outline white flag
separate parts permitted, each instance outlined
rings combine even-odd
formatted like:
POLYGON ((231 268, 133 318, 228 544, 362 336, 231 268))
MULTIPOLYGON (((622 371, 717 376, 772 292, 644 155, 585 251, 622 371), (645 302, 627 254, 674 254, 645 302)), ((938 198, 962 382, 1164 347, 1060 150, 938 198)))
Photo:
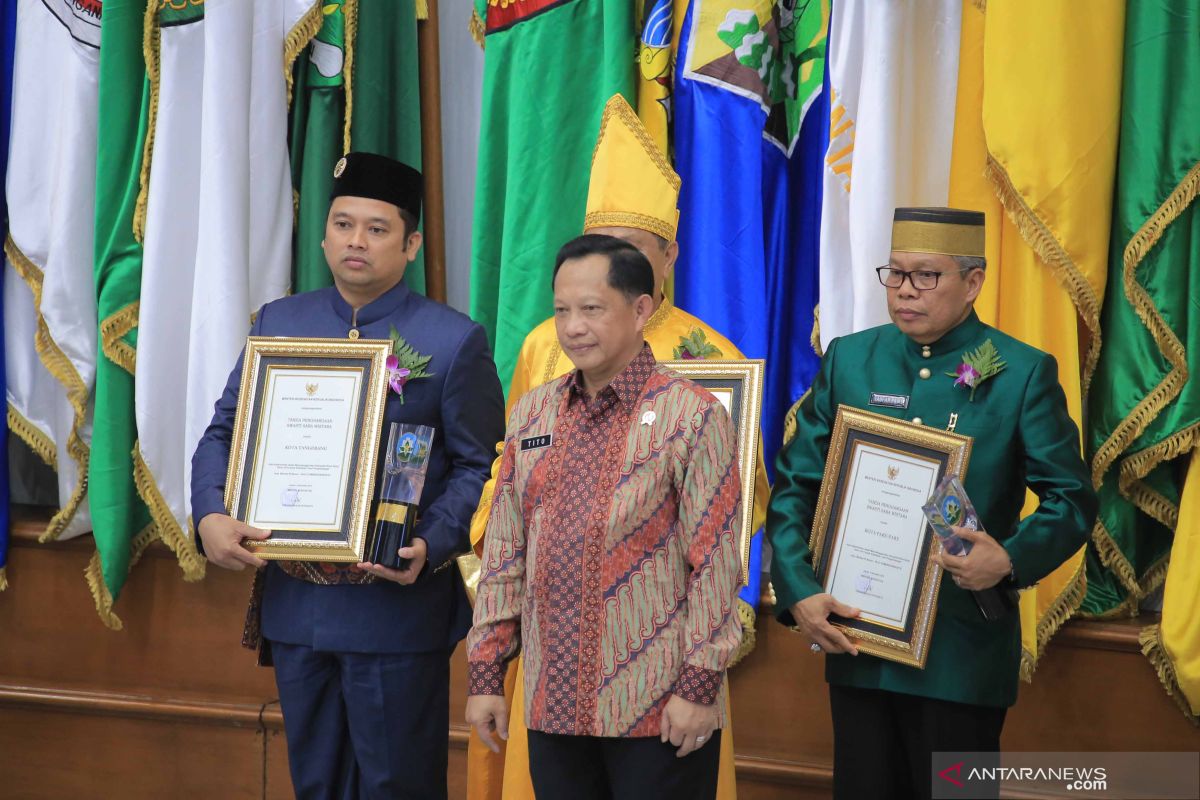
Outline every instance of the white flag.
POLYGON ((49 538, 65 538, 90 530, 85 493, 91 426, 90 394, 94 385, 97 339, 93 246, 98 99, 99 3, 68 0, 21 0, 18 7, 10 149, 6 187, 11 241, 5 268, 5 341, 8 377, 8 401, 16 432, 57 468, 60 509, 45 533, 49 538))
POLYGON ((828 42, 828 59, 831 94, 831 128, 825 168, 820 253, 820 330, 823 349, 833 338, 888 322, 885 292, 873 270, 888 263, 893 212, 897 206, 945 206, 948 196, 956 95, 961 19, 961 0, 911 0, 907 1, 849 0, 835 5, 828 42))
POLYGON ((287 145, 287 105, 283 61, 286 36, 311 6, 310 0, 207 0, 202 19, 161 29, 160 99, 151 172, 139 334, 136 404, 140 456, 151 476, 160 500, 148 503, 160 526, 176 525, 176 536, 187 530, 191 454, 212 417, 213 407, 243 346, 253 312, 264 303, 286 294, 290 278, 292 202, 287 145))

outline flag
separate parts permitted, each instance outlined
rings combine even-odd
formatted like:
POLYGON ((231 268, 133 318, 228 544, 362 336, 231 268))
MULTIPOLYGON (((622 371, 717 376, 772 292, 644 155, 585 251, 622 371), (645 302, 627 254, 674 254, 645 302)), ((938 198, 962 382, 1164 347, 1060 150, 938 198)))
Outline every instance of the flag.
POLYGON ((285 72, 279 68, 287 36, 312 7, 307 0, 260 0, 254 3, 213 3, 158 8, 156 69, 152 79, 154 118, 140 302, 138 369, 135 396, 138 447, 134 464, 138 491, 161 538, 178 556, 186 579, 201 578, 205 568, 194 548, 188 517, 191 455, 212 418, 212 410, 242 349, 254 311, 286 293, 291 271, 291 237, 278 235, 291 226, 293 205, 286 149, 287 113, 285 72), (162 380, 173 373, 179 380, 162 380))
MULTIPOLYGON (((1088 591, 1083 610, 1092 615, 1135 615, 1139 601, 1164 582, 1173 531, 1182 531, 1181 502, 1186 465, 1180 458, 1196 447, 1200 421, 1200 387, 1189 376, 1200 337, 1200 287, 1200 203, 1200 97, 1194 89, 1200 79, 1200 10, 1186 0, 1166 0, 1150 4, 1129 4, 1125 39, 1119 155, 1108 269, 1109 287, 1101 318, 1103 341, 1089 396, 1088 444, 1093 476, 1100 490, 1100 514, 1088 563, 1088 591)), ((1174 658, 1185 668, 1200 646, 1178 619, 1194 609, 1176 604, 1187 597, 1187 585, 1170 587, 1163 607, 1162 648, 1149 648, 1160 667, 1174 658)), ((1194 570, 1193 551, 1185 540, 1171 559, 1171 574, 1187 576, 1194 570)))
MULTIPOLYGON (((15 33, 17 4, 16 0, 0 0, 0 76, 0 133, 0 175, 7 175, 7 168, 12 88, 12 79, 15 50, 15 33)), ((7 588, 7 558, 9 543, 9 504, 8 461, 6 457, 0 460, 0 592, 7 588)), ((0 240, 7 238, 8 222, 7 202, 4 182, 0 182, 0 240)), ((0 453, 7 454, 7 427, 0 427, 0 453)), ((4 348, 0 342, 0 389, 3 389, 5 373, 3 359, 4 348)), ((0 316, 0 336, 4 329, 2 316, 0 316)), ((0 295, 0 311, 3 307, 2 295, 0 295)))
MULTIPOLYGON (((292 66, 292 103, 289 118, 289 141, 292 180, 297 196, 292 289, 297 292, 333 285, 321 246, 333 180, 332 169, 341 155, 352 150, 380 153, 419 169, 422 165, 417 27, 418 10, 412 0, 338 0, 320 4, 299 20, 288 37, 286 56, 292 66)), ((423 251, 405 272, 405 285, 418 292, 425 291, 423 251)))
MULTIPOLYGON (((1077 319, 1081 318, 1097 343, 1099 300, 1103 295, 1120 97, 1123 3, 1109 0, 1096 3, 1085 21, 1061 5, 1026 2, 989 5, 985 12, 973 2, 964 2, 949 203, 953 206, 986 213, 987 278, 975 306, 982 320, 1056 357, 1070 416, 1082 430, 1083 355, 1077 319), (1047 56, 1033 63, 1011 42, 1019 40, 1047 56)), ((1029 680, 1050 638, 1081 604, 1084 590, 1083 549, 1021 596, 1022 676, 1029 680)), ((1038 500, 1030 491, 1023 513, 1035 511, 1038 500)))
POLYGON ((345 116, 346 26, 347 0, 335 0, 318 7, 320 17, 302 20, 309 25, 307 32, 302 26, 288 42, 287 63, 292 65, 289 120, 289 147, 296 212, 291 286, 294 294, 331 285, 331 278, 320 243, 323 238, 333 180, 332 166, 347 151, 348 121, 345 116))
POLYGON ((1140 636, 1143 651, 1153 664, 1162 683, 1187 717, 1194 723, 1200 723, 1200 618, 1194 613, 1200 602, 1200 508, 1200 449, 1193 448, 1179 507, 1179 521, 1175 533, 1165 583, 1161 620, 1159 624, 1144 628, 1140 636))
POLYGON ((679 41, 680 30, 688 5, 687 0, 645 0, 642 7, 637 56, 637 112, 639 117, 655 144, 670 159, 672 152, 670 133, 672 117, 672 89, 674 72, 677 61, 677 49, 673 44, 679 41))
POLYGON ((89 400, 94 379, 96 331, 91 275, 97 126, 96 113, 100 2, 18 2, 7 185, 8 221, 5 314, 10 426, 49 464, 57 468, 60 509, 42 535, 43 541, 86 533, 89 526, 85 496, 91 432, 89 400))
POLYGON ((148 7, 142 0, 105 0, 101 29, 98 155, 95 186, 95 288, 100 337, 96 374, 93 450, 88 472, 94 538, 97 549, 85 573, 101 617, 107 626, 120 630, 123 625, 112 609, 131 567, 157 534, 134 483, 133 451, 137 439, 134 402, 134 374, 138 336, 138 308, 143 251, 141 241, 145 215, 144 198, 138 205, 148 158, 144 151, 152 98, 143 55, 144 18, 148 7))
MULTIPOLYGON (((828 104, 821 103, 830 3, 813 1, 788 9, 782 4, 760 4, 756 12, 744 10, 736 3, 691 5, 682 27, 674 96, 676 168, 681 178, 679 243, 681 252, 675 275, 676 303, 728 337, 748 358, 766 358, 768 366, 762 413, 763 458, 770 471, 782 440, 782 420, 788 408, 807 387, 818 365, 808 340, 816 297, 820 169, 813 166, 822 156, 828 104)), ((747 584, 738 595, 749 611, 757 608, 761 590, 761 535, 752 540, 747 584)))
POLYGON ((893 214, 896 206, 944 206, 947 202, 960 36, 961 0, 917 0, 905 3, 877 3, 872 0, 848 0, 836 4, 829 36, 830 129, 822 199, 820 259, 820 341, 823 348, 834 338, 888 322, 886 296, 873 269, 888 262, 893 214))
POLYGON ((506 392, 521 343, 533 327, 551 315, 552 307, 550 280, 554 256, 561 245, 582 232, 591 157, 604 104, 615 92, 634 99, 636 30, 632 0, 519 0, 486 8, 483 102, 478 170, 472 257, 470 315, 486 328, 506 392))

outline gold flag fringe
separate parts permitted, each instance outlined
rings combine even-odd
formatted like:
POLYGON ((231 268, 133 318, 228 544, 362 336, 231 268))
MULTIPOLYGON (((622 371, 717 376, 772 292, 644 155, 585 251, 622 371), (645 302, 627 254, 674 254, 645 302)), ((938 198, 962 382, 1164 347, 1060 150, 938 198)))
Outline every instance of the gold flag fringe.
MULTIPOLYGON (((84 572, 99 615, 103 623, 112 630, 118 631, 123 629, 123 623, 113 610, 114 601, 103 577, 103 569, 98 549, 92 556, 84 572)), ((141 530, 130 543, 130 555, 129 570, 131 571, 150 544, 158 538, 155 526, 151 523, 141 530)))
MULTIPOLYGON (((72 424, 65 447, 79 470, 78 481, 67 500, 52 518, 39 538, 41 542, 53 541, 59 538, 76 514, 86 494, 90 450, 83 438, 83 431, 86 421, 86 411, 90 390, 69 359, 53 339, 41 310, 42 304, 43 272, 17 246, 10 233, 5 239, 4 248, 5 255, 32 292, 37 320, 35 335, 35 348, 43 365, 63 387, 73 412, 72 424)), ((45 447, 44 440, 38 446, 45 447)))
POLYGON ((1132 565, 1118 546, 1105 525, 1098 519, 1093 529, 1092 540, 1102 564, 1112 572, 1127 592, 1136 599, 1140 599, 1142 592, 1132 565))
POLYGON ((1020 676, 1025 682, 1030 682, 1038 664, 1044 655, 1047 644, 1065 622, 1069 620, 1081 606, 1086 594, 1086 561, 1081 559, 1074 574, 1068 583, 1037 621, 1036 638, 1036 654, 1022 649, 1020 676))
POLYGON ((819 304, 814 306, 813 317, 813 325, 810 337, 810 344, 813 351, 819 358, 823 357, 823 352, 820 341, 819 304))
MULTIPOLYGON (((1123 255, 1123 281, 1125 294, 1172 368, 1159 384, 1151 390, 1117 426, 1093 457, 1092 469, 1093 483, 1098 487, 1109 467, 1125 452, 1167 405, 1177 397, 1188 377, 1187 356, 1185 348, 1164 320, 1147 292, 1136 280, 1136 269, 1161 237, 1166 227, 1179 217, 1200 191, 1200 163, 1197 163, 1126 245, 1123 255)), ((1176 433, 1160 444, 1129 457, 1127 474, 1143 477, 1162 461, 1180 454, 1195 443, 1195 426, 1176 433)))
POLYGON ((7 568, 7 567, 0 568, 0 591, 4 591, 8 589, 7 568))
POLYGON ((353 101, 353 67, 358 21, 358 0, 345 0, 343 7, 343 13, 345 21, 344 36, 344 44, 345 56, 343 66, 344 96, 344 130, 343 153, 351 153, 351 132, 353 101))
POLYGON ((7 417, 9 430, 16 435, 51 468, 57 471, 58 467, 56 449, 49 437, 21 414, 13 404, 9 403, 7 417))
POLYGON ((288 108, 292 105, 294 87, 293 72, 293 66, 301 51, 306 48, 322 27, 324 19, 323 8, 324 0, 317 0, 301 17, 288 33, 285 38, 283 60, 283 69, 286 86, 286 95, 288 108))
POLYGON ((485 36, 486 30, 484 22, 475 9, 472 9, 471 15, 468 23, 468 27, 471 37, 481 49, 485 49, 485 36))
POLYGON ((110 361, 126 370, 130 375, 134 375, 136 367, 136 350, 124 341, 124 336, 139 325, 140 301, 134 301, 108 317, 100 325, 101 350, 110 361))
POLYGON ((1041 260, 1050 267, 1057 280, 1067 292, 1090 334, 1091 339, 1084 357, 1082 392, 1086 396, 1098 359, 1101 345, 1100 304, 1094 289, 1055 236, 1015 188, 1006 170, 989 152, 984 176, 992 183, 1004 209, 1019 231, 1024 240, 1041 260))
POLYGON ((154 525, 159 533, 158 537, 176 556, 186 581, 199 581, 205 577, 206 561, 199 554, 195 546, 190 527, 186 530, 179 525, 157 486, 153 474, 140 454, 140 442, 135 442, 132 452, 135 485, 139 495, 148 508, 154 525))
POLYGON ((756 643, 756 612, 753 606, 738 597, 736 605, 736 610, 742 625, 742 639, 728 664, 727 669, 732 668, 753 651, 756 643))
POLYGON ((428 0, 415 0, 415 8, 416 18, 419 20, 428 20, 429 16, 429 9, 428 0))
POLYGON ((986 13, 987 0, 972 0, 972 4, 982 13, 986 13))
POLYGON ((132 224, 135 239, 140 245, 144 241, 148 200, 149 180, 155 133, 160 84, 160 32, 157 12, 160 0, 147 0, 143 31, 143 53, 150 94, 148 114, 139 179, 139 189, 132 224))
POLYGON ((1193 712, 1189 701, 1179 685, 1176 671, 1163 641, 1160 625, 1151 625, 1141 630, 1139 637, 1142 653, 1148 658, 1155 670, 1161 683, 1186 717, 1193 725, 1200 726, 1200 716, 1193 712))

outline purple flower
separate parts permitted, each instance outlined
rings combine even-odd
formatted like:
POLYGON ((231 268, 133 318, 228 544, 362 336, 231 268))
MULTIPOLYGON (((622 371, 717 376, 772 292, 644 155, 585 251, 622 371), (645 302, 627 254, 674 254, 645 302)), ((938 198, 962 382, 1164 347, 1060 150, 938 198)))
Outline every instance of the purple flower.
POLYGON ((386 367, 388 375, 388 383, 392 390, 396 392, 400 397, 403 404, 403 388, 410 375, 410 369, 399 367, 399 360, 394 354, 388 356, 386 360, 386 367))
POLYGON ((968 363, 964 362, 956 369, 956 377, 955 386, 965 386, 974 389, 977 381, 981 373, 968 363))
POLYGON ((689 350, 684 348, 680 356, 681 360, 695 360, 696 356, 689 350))

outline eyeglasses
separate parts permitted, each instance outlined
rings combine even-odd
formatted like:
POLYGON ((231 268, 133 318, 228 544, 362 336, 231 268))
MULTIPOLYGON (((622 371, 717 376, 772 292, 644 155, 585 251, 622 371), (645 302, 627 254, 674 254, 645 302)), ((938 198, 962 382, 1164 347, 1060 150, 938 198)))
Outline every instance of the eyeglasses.
MULTIPOLYGON (((886 266, 876 268, 879 281, 883 286, 890 288, 902 288, 905 279, 909 280, 915 290, 924 291, 935 289, 941 276, 946 273, 929 270, 920 270, 908 271, 886 266)), ((957 270, 960 274, 974 267, 970 268, 957 270)))

